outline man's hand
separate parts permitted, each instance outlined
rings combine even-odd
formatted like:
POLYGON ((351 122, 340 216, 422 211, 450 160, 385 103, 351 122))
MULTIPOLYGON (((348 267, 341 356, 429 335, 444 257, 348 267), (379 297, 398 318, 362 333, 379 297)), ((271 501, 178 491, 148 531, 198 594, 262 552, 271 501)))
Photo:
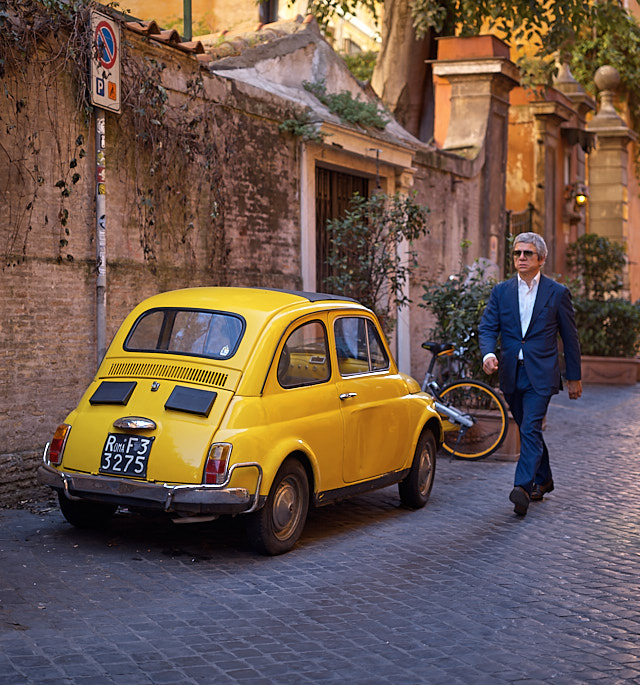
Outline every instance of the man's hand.
POLYGON ((499 366, 497 357, 493 355, 487 357, 483 363, 483 369, 486 374, 490 375, 497 371, 499 366))
POLYGON ((567 386, 570 399, 578 399, 582 394, 582 385, 581 380, 567 380, 567 386))

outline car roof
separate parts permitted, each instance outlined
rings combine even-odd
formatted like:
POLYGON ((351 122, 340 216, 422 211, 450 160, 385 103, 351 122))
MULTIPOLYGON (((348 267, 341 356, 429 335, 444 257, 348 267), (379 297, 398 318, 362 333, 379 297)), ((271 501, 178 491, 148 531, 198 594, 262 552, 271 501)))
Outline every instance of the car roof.
POLYGON ((351 302, 358 302, 355 299, 340 295, 317 292, 302 291, 294 290, 287 290, 271 288, 262 288, 262 290, 274 292, 279 292, 291 294, 307 300, 311 302, 328 301, 337 300, 351 302))
POLYGON ((155 307, 187 307, 222 310, 239 313, 271 314, 298 304, 328 302, 341 302, 361 305, 351 298, 332 294, 270 288, 238 287, 219 287, 213 286, 189 288, 169 291, 152 296, 139 304, 146 310, 155 307))

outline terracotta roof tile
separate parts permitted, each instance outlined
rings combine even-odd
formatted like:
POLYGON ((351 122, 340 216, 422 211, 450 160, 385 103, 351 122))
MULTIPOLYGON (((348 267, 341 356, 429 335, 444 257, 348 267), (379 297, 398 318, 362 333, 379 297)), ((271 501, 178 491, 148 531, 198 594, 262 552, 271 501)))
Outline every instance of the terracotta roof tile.
POLYGON ((154 20, 150 21, 130 21, 125 23, 126 28, 151 39, 178 49, 184 52, 195 54, 204 54, 204 47, 200 41, 183 41, 178 31, 174 29, 162 30, 154 20))
POLYGON ((267 24, 258 24, 255 29, 248 31, 240 29, 237 33, 227 30, 219 33, 196 37, 198 40, 184 41, 176 29, 161 29, 155 20, 147 21, 138 20, 125 22, 126 28, 155 41, 194 55, 202 65, 207 62, 241 55, 245 51, 258 45, 262 45, 276 41, 287 36, 306 30, 312 26, 317 30, 317 25, 313 16, 308 14, 305 18, 299 15, 295 19, 283 20, 267 24))

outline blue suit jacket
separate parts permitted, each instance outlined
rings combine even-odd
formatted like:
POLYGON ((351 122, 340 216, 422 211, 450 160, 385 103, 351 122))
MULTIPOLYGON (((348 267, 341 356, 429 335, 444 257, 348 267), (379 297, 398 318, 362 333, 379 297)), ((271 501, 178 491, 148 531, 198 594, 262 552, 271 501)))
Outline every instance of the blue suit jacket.
POLYGON ((495 286, 479 325, 479 343, 482 356, 494 351, 499 337, 501 344, 501 356, 499 368, 500 386, 505 395, 515 392, 517 364, 519 352, 522 348, 526 372, 534 389, 538 394, 549 395, 557 393, 561 386, 558 341, 558 333, 562 339, 566 366, 566 378, 570 380, 581 380, 580 347, 570 292, 566 287, 541 274, 530 324, 524 336, 521 331, 518 297, 518 280, 516 276, 495 286))

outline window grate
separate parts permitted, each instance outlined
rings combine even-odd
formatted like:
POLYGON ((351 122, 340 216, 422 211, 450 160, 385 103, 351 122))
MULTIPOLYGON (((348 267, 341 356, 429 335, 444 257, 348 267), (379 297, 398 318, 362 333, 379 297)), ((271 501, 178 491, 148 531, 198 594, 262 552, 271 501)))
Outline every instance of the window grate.
POLYGON ((220 388, 225 387, 228 377, 227 373, 190 367, 144 362, 119 362, 112 364, 108 372, 108 377, 146 378, 184 381, 220 388))

